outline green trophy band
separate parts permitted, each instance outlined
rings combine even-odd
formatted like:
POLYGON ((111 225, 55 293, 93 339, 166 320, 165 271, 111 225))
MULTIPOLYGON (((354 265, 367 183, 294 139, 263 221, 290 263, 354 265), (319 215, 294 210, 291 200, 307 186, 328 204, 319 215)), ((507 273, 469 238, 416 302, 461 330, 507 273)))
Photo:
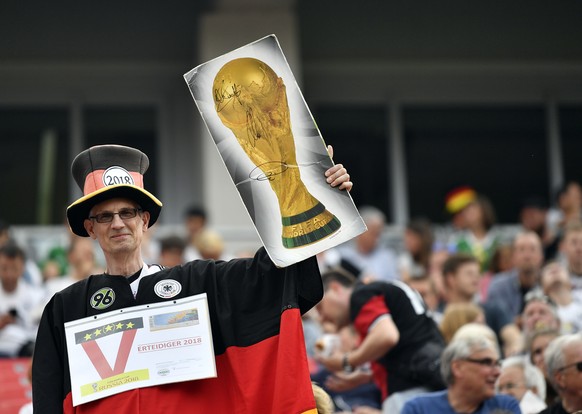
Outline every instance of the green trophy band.
POLYGON ((287 249, 308 245, 329 236, 341 227, 341 223, 325 206, 309 193, 301 179, 296 159, 294 140, 291 128, 289 107, 287 102, 286 89, 282 79, 265 63, 253 58, 239 58, 226 63, 218 72, 213 82, 213 96, 217 113, 223 124, 233 132, 238 142, 254 164, 262 170, 262 177, 268 180, 277 197, 282 219, 282 243, 287 249))

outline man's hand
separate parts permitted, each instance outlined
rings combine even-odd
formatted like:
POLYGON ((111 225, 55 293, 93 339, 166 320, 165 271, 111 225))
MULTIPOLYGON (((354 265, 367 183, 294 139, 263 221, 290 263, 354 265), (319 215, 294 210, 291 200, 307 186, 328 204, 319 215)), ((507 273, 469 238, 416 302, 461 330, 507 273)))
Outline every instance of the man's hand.
MULTIPOLYGON (((344 168, 342 164, 336 164, 325 172, 326 180, 333 188, 339 186, 339 189, 349 191, 353 188, 353 184, 350 180, 350 176, 347 172, 346 168, 344 168)), ((330 157, 333 158, 333 147, 329 144, 327 148, 330 157)))
POLYGON ((327 357, 320 355, 315 356, 316 361, 325 367, 329 371, 334 372, 343 371, 343 352, 337 351, 327 357))

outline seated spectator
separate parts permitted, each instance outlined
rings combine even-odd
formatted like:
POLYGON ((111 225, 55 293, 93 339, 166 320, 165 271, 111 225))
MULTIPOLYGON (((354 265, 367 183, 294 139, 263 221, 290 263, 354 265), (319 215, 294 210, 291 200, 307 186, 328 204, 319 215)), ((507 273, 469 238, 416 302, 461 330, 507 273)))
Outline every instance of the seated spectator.
POLYGON ((557 308, 553 302, 538 289, 527 294, 525 299, 526 303, 521 317, 522 333, 526 336, 531 332, 537 329, 547 328, 554 329, 560 329, 560 320, 557 313, 557 308))
POLYGON ((476 323, 485 324, 485 317, 482 310, 478 305, 471 303, 450 303, 446 308, 439 326, 441 332, 446 343, 450 343, 457 331, 463 326, 470 323, 476 323))
POLYGON ((560 320, 561 329, 562 333, 574 333, 582 330, 582 302, 573 301, 572 286, 569 275, 565 267, 557 262, 550 262, 542 269, 541 286, 543 293, 550 298, 551 301, 556 304, 558 316, 560 320))
POLYGON ((443 378, 447 384, 447 389, 415 397, 404 405, 402 414, 447 414, 464 413, 483 414, 490 413, 497 409, 504 410, 510 413, 520 414, 519 402, 514 398, 506 395, 495 395, 495 384, 500 374, 500 367, 499 354, 495 344, 487 338, 479 335, 454 339, 444 351, 441 358, 441 371, 443 378))
POLYGON ((438 370, 438 358, 443 348, 444 342, 435 322, 427 315, 425 305, 420 295, 403 282, 377 282, 356 285, 355 280, 340 272, 327 272, 322 277, 324 288, 324 297, 316 307, 323 321, 333 322, 339 329, 352 323, 362 339, 360 344, 355 350, 345 353, 337 352, 328 357, 321 357, 317 360, 332 372, 352 372, 357 367, 371 362, 375 382, 382 392, 383 408, 389 412, 398 412, 404 401, 416 394, 432 389, 440 389, 443 385, 438 370))
POLYGON ((44 290, 45 288, 45 301, 47 302, 55 293, 60 291, 74 283, 87 277, 93 274, 97 274, 103 271, 97 264, 95 255, 93 239, 88 238, 84 238, 77 236, 72 236, 67 252, 67 265, 68 273, 66 275, 45 281, 44 290))
POLYGON ((494 276, 501 273, 509 271, 513 267, 512 258, 512 246, 509 244, 499 244, 493 254, 489 271, 484 273, 479 284, 479 295, 481 303, 486 303, 488 298, 488 292, 490 284, 494 276))
POLYGON ((414 289, 420 294, 426 305, 428 310, 428 314, 434 319, 438 325, 442 320, 443 315, 440 309, 441 303, 439 293, 435 281, 428 275, 424 275, 426 276, 413 278, 406 282, 410 287, 414 289))
POLYGON ((185 225, 187 233, 187 246, 184 253, 186 262, 201 258, 198 249, 197 243, 200 235, 206 227, 207 219, 206 211, 202 207, 196 206, 190 206, 185 212, 185 225))
POLYGON ((522 227, 523 231, 533 231, 541 238, 545 260, 551 260, 555 258, 557 253, 558 243, 557 234, 551 230, 547 222, 548 210, 547 202, 542 198, 538 196, 533 196, 524 199, 519 214, 519 221, 522 227))
MULTIPOLYGON (((326 369, 322 368, 311 376, 312 380, 321 384, 325 391, 330 395, 335 406, 339 410, 350 412, 356 409, 363 410, 364 408, 378 410, 382 404, 380 391, 377 386, 373 384, 369 364, 356 367, 352 373, 338 372, 331 372, 326 369)), ((326 333, 316 341, 315 355, 329 356, 336 352, 344 353, 354 351, 360 338, 350 325, 339 330, 337 334, 326 333)))
POLYGON ((544 357, 547 369, 548 376, 553 386, 557 390, 561 400, 539 413, 541 414, 559 414, 574 413, 582 409, 582 334, 574 334, 564 335, 552 341, 544 353, 544 357))
MULTIPOLYGON (((22 278, 27 284, 37 287, 41 287, 43 280, 42 273, 35 261, 27 257, 26 260, 22 278)), ((8 244, 18 244, 12 237, 10 225, 7 222, 0 220, 0 248, 8 244)))
POLYGON ((473 189, 466 187, 462 187, 448 194, 446 204, 449 211, 455 215, 454 221, 459 222, 459 216, 462 216, 461 223, 462 229, 453 235, 450 244, 455 245, 455 252, 466 253, 476 257, 480 265, 480 272, 485 273, 489 271, 492 257, 499 243, 499 236, 495 230, 494 225, 496 220, 493 206, 487 197, 481 194, 475 193, 473 189), (463 200, 462 204, 456 201, 463 200), (451 211, 456 207, 456 211, 451 211))
POLYGON ((364 282, 377 281, 387 281, 400 279, 397 268, 397 260, 393 251, 388 247, 383 245, 381 240, 386 222, 385 214, 375 207, 366 206, 359 209, 360 214, 368 229, 368 230, 353 239, 331 250, 326 256, 334 259, 339 262, 328 264, 331 266, 339 266, 346 267, 341 261, 349 262, 351 266, 355 267, 358 271, 352 273, 359 274, 359 279, 364 282))
POLYGON ((542 372, 528 361, 527 357, 521 356, 513 356, 503 361, 501 369, 501 373, 496 384, 496 392, 498 393, 511 395, 519 401, 522 414, 536 414, 545 408, 546 385, 544 376, 542 372))
POLYGON ((39 306, 43 299, 42 291, 30 285, 23 280, 23 276, 26 260, 24 251, 12 242, 0 247, 0 357, 31 356, 37 327, 33 319, 32 313, 39 306))
POLYGON ((223 238, 218 232, 209 229, 205 229, 198 235, 196 243, 197 248, 200 255, 200 259, 207 260, 226 260, 231 259, 225 253, 225 248, 223 238))
POLYGON ((160 251, 158 264, 165 267, 172 267, 180 265, 185 263, 184 252, 186 247, 186 243, 182 238, 178 236, 174 236, 170 235, 161 239, 159 245, 160 243, 160 251))
POLYGON ((569 222, 582 220, 582 189, 579 183, 572 181, 568 181, 561 186, 556 193, 555 202, 556 205, 549 209, 546 220, 547 220, 547 224, 551 232, 559 236, 569 222))
POLYGON ((526 338, 526 355, 531 363, 539 369, 543 373, 546 384, 546 394, 545 401, 546 405, 552 405, 557 400, 558 396, 556 391, 550 382, 546 370, 544 358, 544 353, 551 341, 560 336, 560 333, 557 329, 541 328, 530 333, 526 338))
POLYGON ((427 219, 418 218, 410 221, 406 226, 403 236, 404 250, 398 257, 398 267, 401 279, 407 282, 411 279, 421 278, 428 275, 430 262, 434 241, 434 236, 431 223, 427 219))
POLYGON ((518 327, 508 315, 507 307, 502 303, 478 303, 477 297, 481 275, 479 269, 479 263, 473 256, 462 253, 457 253, 450 256, 443 265, 444 284, 446 295, 446 301, 449 305, 462 303, 467 304, 475 303, 479 305, 485 318, 484 322, 495 331, 499 342, 503 347, 504 355, 512 355, 521 352, 523 348, 522 337, 518 327))
POLYGON ((514 239, 512 247, 513 256, 513 267, 510 271, 498 274, 494 276, 489 287, 487 303, 492 305, 505 307, 508 311, 510 318, 515 319, 521 314, 525 303, 524 296, 531 290, 539 286, 539 280, 543 258, 542 246, 538 235, 533 232, 524 232, 518 234, 514 239))

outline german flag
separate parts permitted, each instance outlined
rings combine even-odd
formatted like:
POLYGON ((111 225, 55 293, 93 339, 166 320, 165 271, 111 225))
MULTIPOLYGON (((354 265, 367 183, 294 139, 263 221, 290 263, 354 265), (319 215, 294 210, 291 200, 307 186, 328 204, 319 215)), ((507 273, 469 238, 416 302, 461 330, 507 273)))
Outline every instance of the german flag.
POLYGON ((287 268, 275 268, 263 248, 251 259, 239 259, 229 262, 195 261, 183 266, 164 270, 141 279, 138 293, 135 300, 126 278, 106 275, 93 276, 55 295, 45 310, 39 331, 33 366, 33 397, 35 412, 45 413, 86 414, 108 413, 125 414, 223 413, 227 414, 276 413, 286 414, 317 413, 310 379, 302 326, 301 315, 321 299, 322 287, 316 260, 312 258, 287 268), (65 322, 102 313, 88 305, 92 294, 106 287, 115 291, 115 301, 106 311, 127 307, 132 302, 136 305, 175 299, 207 292, 218 378, 192 381, 140 388, 73 407, 63 327, 65 322), (168 279, 176 281, 183 286, 180 294, 170 299, 162 299, 154 294, 155 283, 168 279))

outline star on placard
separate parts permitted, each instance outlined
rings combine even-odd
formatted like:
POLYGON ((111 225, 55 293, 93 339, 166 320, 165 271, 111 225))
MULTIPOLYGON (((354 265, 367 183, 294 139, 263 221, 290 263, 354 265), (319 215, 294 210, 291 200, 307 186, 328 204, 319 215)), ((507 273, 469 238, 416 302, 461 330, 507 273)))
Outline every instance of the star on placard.
POLYGON ((129 330, 130 329, 135 325, 131 322, 130 322, 126 324, 126 326, 129 330))
POLYGON ((121 329, 123 328, 123 324, 122 323, 118 323, 115 327, 115 329, 121 329))
POLYGON ((100 329, 96 329, 94 332, 95 336, 96 336, 100 335, 102 331, 100 329))
POLYGON ((86 340, 87 341, 91 339, 92 337, 92 335, 88 333, 84 336, 85 341, 86 340))
POLYGON ((108 332, 110 332, 113 328, 113 326, 112 325, 108 325, 105 327, 105 331, 108 332))

